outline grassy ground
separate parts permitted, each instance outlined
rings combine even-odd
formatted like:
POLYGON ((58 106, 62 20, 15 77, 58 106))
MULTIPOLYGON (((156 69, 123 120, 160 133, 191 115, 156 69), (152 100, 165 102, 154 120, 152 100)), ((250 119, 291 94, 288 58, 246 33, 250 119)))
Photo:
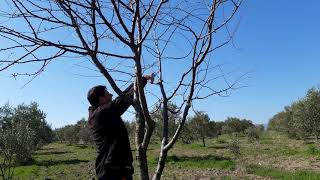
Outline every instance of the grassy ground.
MULTIPOLYGON (((229 143, 235 139, 228 136, 221 136, 217 138, 206 140, 207 147, 202 147, 201 143, 185 144, 179 143, 170 151, 165 170, 162 179, 280 179, 315 180, 320 179, 320 149, 319 145, 313 144, 306 144, 302 141, 292 140, 281 134, 270 132, 263 134, 259 142, 250 143, 246 137, 238 137, 237 139, 240 146, 240 154, 234 154, 227 148, 229 143)), ((94 170, 95 148, 80 145, 74 146, 54 143, 45 146, 33 155, 33 161, 30 165, 17 167, 15 169, 15 178, 20 179, 92 179, 94 177, 94 170)), ((148 158, 151 174, 155 168, 159 151, 160 144, 151 144, 148 153, 148 158)), ((134 165, 137 173, 137 163, 135 160, 134 165)), ((134 179, 138 179, 136 172, 134 179)))

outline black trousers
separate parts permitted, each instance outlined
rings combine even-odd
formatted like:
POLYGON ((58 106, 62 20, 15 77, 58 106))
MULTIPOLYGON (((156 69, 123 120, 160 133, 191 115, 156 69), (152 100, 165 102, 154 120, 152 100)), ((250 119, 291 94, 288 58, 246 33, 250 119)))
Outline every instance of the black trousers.
POLYGON ((98 179, 101 180, 123 180, 124 176, 125 178, 125 180, 133 180, 132 176, 130 175, 128 176, 114 175, 107 174, 98 179))
POLYGON ((127 166, 124 168, 119 167, 121 166, 112 166, 108 165, 110 166, 105 166, 103 175, 97 179, 102 180, 133 180, 132 174, 134 173, 134 170, 131 164, 131 166, 127 166))

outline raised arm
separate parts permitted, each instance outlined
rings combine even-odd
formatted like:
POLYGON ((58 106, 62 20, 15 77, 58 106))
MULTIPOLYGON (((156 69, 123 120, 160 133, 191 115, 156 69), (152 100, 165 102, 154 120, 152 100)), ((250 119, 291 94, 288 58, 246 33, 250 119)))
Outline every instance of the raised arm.
MULTIPOLYGON (((133 99, 134 88, 134 84, 132 83, 123 91, 123 95, 118 97, 112 101, 111 105, 111 109, 114 109, 115 113, 120 116, 129 108, 130 104, 125 100, 125 96, 129 97, 133 99)), ((143 85, 145 88, 145 84, 146 86, 148 80, 150 80, 152 84, 153 82, 153 76, 151 75, 146 75, 142 77, 143 81, 143 85)))

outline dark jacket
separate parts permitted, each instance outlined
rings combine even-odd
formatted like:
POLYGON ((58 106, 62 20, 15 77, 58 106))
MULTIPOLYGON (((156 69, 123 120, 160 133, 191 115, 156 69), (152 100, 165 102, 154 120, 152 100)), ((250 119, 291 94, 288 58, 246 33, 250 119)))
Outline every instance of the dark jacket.
MULTIPOLYGON (((130 105, 125 101, 123 97, 118 97, 112 101, 111 105, 105 105, 97 107, 89 107, 89 125, 97 150, 97 157, 95 165, 97 177, 100 178, 112 175, 117 176, 125 176, 133 174, 133 169, 132 165, 133 159, 127 130, 120 116, 127 110, 130 105)), ((133 98, 133 84, 132 84, 123 92, 133 98)), ((143 80, 144 86, 146 85, 147 81, 144 77, 143 80)))

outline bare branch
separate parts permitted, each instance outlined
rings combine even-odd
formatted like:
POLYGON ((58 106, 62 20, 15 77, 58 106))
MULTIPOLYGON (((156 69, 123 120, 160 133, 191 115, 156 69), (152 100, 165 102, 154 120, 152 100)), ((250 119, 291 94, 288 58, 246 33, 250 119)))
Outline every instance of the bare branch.
MULTIPOLYGON (((161 7, 163 7, 161 6, 167 2, 169 1, 167 0, 161 0, 158 6, 154 16, 153 15, 153 20, 152 18, 151 22, 144 35, 141 40, 140 38, 138 44, 142 44, 144 40, 145 40, 153 26, 153 25, 156 20, 156 19, 161 7)), ((140 20, 141 22, 141 19, 140 20)))

